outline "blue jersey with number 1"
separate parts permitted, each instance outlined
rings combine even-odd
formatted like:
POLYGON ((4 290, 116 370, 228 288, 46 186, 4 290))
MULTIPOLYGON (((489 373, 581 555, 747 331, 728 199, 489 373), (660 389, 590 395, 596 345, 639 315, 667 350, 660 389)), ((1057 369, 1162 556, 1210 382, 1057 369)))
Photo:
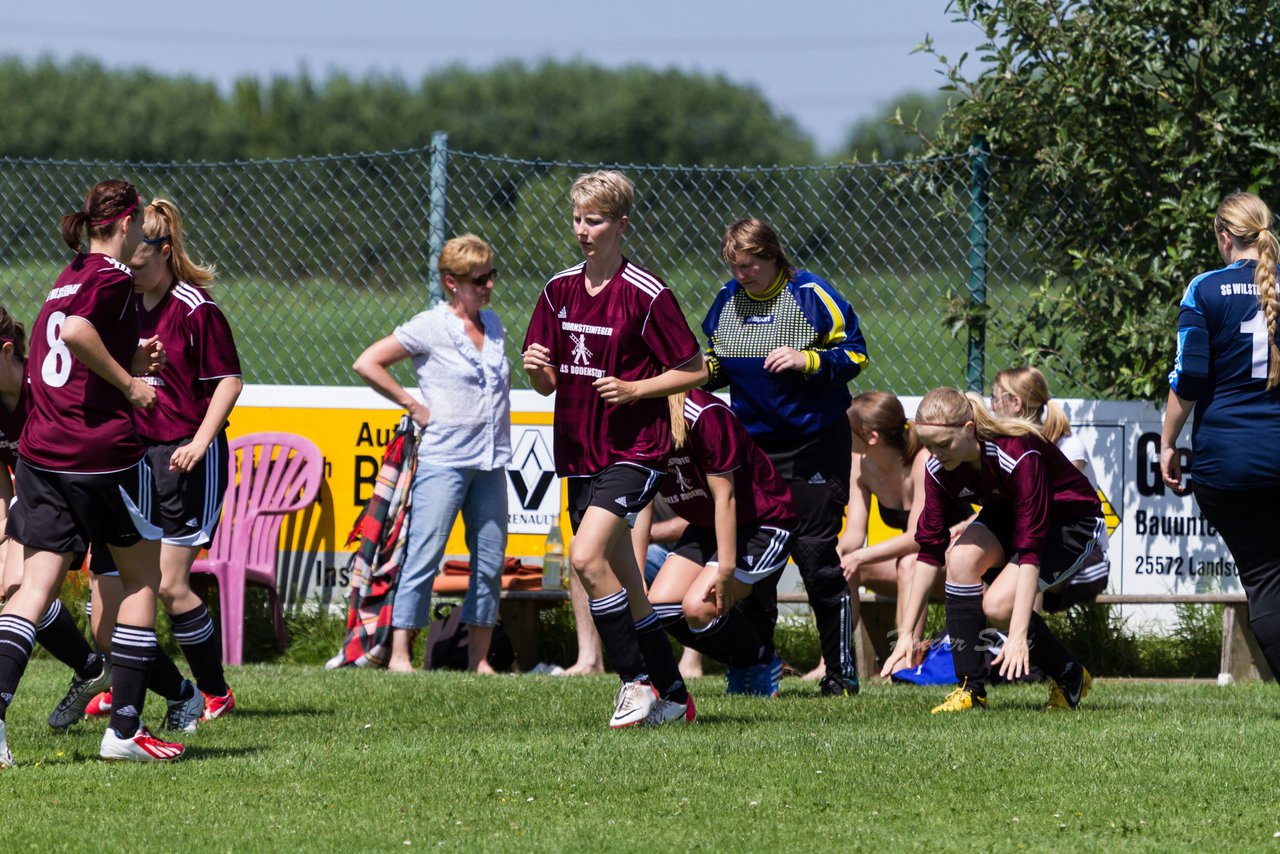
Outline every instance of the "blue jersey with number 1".
POLYGON ((1267 391, 1265 387, 1268 368, 1269 344, 1265 320, 1253 281, 1257 261, 1242 260, 1222 269, 1205 273, 1192 280, 1180 305, 1177 358, 1169 378, 1172 389, 1183 399, 1195 401, 1193 432, 1193 479, 1214 489, 1239 489, 1280 485, 1280 388, 1267 391))

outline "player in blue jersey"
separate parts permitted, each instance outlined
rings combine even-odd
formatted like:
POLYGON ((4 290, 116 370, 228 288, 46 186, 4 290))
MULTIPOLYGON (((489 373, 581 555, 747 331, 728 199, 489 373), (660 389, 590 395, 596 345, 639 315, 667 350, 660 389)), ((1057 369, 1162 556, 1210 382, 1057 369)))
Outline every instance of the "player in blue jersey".
POLYGON ((1272 229, 1272 214, 1264 202, 1253 194, 1236 192, 1226 197, 1217 210, 1213 229, 1225 267, 1193 278, 1180 304, 1177 352, 1162 430, 1161 470, 1165 483, 1182 491, 1181 462, 1176 440, 1194 408, 1192 489, 1203 515, 1219 530, 1234 559, 1249 603, 1250 623, 1273 673, 1280 673, 1280 553, 1275 546, 1275 532, 1280 529, 1280 428, 1280 352, 1277 348, 1277 268, 1280 246, 1272 229))
POLYGON ((729 386, 732 409, 791 490, 798 519, 793 557, 800 569, 817 625, 826 668, 821 683, 822 694, 841 697, 858 692, 852 637, 857 605, 845 581, 836 548, 849 488, 852 439, 846 412, 852 400, 847 384, 867 365, 867 351, 856 313, 828 282, 791 264, 774 229, 756 218, 734 222, 726 234, 720 252, 733 277, 719 291, 701 327, 708 339, 709 388, 729 386))

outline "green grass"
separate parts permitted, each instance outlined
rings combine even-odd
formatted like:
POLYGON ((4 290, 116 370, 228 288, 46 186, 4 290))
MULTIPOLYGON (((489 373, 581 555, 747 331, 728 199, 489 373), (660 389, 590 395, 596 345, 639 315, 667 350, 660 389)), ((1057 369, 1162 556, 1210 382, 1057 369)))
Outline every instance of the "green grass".
MULTIPOLYGON (((175 766, 112 765, 95 759, 102 724, 84 723, 65 734, 50 733, 43 719, 65 686, 65 672, 53 662, 35 661, 9 714, 10 741, 22 766, 0 773, 6 850, 176 849, 229 850, 661 851, 854 850, 1236 850, 1277 845, 1273 782, 1280 726, 1275 685, 1234 686, 1100 682, 1078 714, 1042 713, 1043 685, 994 689, 991 711, 935 719, 927 713, 942 691, 873 684, 857 699, 819 699, 813 686, 788 680, 778 701, 726 697, 716 678, 694 682, 701 715, 693 727, 611 732, 604 725, 615 684, 611 678, 475 677, 447 672, 404 676, 364 671, 329 672, 297 665, 254 665, 229 673, 241 705, 235 714, 188 737, 189 757, 175 766)), ((156 720, 159 703, 151 702, 145 717, 156 720)))

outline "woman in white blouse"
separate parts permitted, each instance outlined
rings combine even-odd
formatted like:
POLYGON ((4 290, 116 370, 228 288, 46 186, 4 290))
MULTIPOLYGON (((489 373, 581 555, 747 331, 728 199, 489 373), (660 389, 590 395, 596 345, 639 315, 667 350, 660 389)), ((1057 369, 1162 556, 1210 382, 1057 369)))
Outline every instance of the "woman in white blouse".
POLYGON ((374 390, 406 409, 421 431, 407 546, 392 612, 392 649, 389 670, 412 671, 411 642, 412 634, 428 624, 432 583, 442 560, 450 531, 461 510, 470 560, 470 581, 461 619, 468 626, 469 670, 492 674, 487 657, 497 612, 507 537, 506 467, 511 460, 509 378, 504 329, 498 315, 488 307, 496 275, 491 247, 475 235, 466 234, 447 241, 437 263, 447 302, 418 314, 369 347, 355 361, 353 368, 374 390), (410 396, 389 373, 388 366, 412 358, 423 401, 410 396))

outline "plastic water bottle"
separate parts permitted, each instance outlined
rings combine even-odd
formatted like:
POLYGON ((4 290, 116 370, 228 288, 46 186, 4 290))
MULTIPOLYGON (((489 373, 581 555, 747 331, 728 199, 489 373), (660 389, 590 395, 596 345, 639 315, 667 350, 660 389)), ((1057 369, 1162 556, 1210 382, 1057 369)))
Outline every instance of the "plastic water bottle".
POLYGON ((564 570, 565 551, 563 538, 559 524, 552 524, 545 539, 542 589, 561 589, 567 587, 568 577, 564 570))

